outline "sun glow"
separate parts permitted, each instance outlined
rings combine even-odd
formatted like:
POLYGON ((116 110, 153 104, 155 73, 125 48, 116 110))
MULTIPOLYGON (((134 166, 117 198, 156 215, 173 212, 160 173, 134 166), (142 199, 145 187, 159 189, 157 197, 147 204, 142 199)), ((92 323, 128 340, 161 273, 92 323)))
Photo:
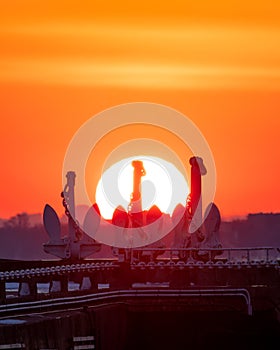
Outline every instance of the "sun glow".
POLYGON ((107 219, 111 219, 115 208, 120 205, 127 209, 130 202, 130 197, 133 190, 133 168, 131 162, 134 160, 141 160, 146 171, 146 175, 142 177, 141 185, 142 189, 142 209, 147 210, 154 205, 158 206, 161 211, 167 213, 171 214, 178 203, 185 205, 187 196, 189 192, 187 181, 181 172, 171 163, 157 157, 138 156, 124 159, 115 164, 105 171, 98 183, 96 190, 96 201, 100 209, 102 216, 107 219))

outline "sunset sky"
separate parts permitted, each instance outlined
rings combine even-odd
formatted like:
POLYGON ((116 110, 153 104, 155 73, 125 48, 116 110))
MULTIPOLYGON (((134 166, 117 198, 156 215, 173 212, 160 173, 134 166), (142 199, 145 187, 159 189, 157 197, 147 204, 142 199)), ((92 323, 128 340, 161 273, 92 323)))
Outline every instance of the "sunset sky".
MULTIPOLYGON (((70 140, 79 127, 92 116, 115 105, 131 102, 153 102, 171 107, 189 117, 203 133, 212 151, 215 160, 217 173, 217 188, 215 200, 224 218, 243 215, 255 212, 280 212, 279 160, 280 130, 280 1, 266 1, 155 1, 60 1, 2 1, 0 15, 0 99, 1 119, 0 138, 1 152, 0 217, 6 218, 20 212, 37 213, 42 211, 47 202, 59 212, 63 213, 60 195, 62 188, 61 175, 64 156, 70 140)), ((117 147, 117 139, 112 142, 101 145, 95 159, 96 173, 93 184, 98 180, 100 170, 112 147, 117 147)), ((143 130, 134 137, 153 136, 153 130, 143 130)), ((155 140, 163 141, 164 135, 154 135, 155 140)))

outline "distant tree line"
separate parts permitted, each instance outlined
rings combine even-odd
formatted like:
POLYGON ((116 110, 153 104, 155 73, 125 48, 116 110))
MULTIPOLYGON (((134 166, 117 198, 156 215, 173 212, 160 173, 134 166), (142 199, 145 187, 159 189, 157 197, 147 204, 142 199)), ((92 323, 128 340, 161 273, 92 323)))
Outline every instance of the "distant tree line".
POLYGON ((11 217, 3 223, 3 227, 7 229, 8 228, 12 229, 15 228, 26 229, 30 227, 30 220, 29 215, 25 212, 21 212, 23 213, 16 214, 16 215, 11 217))

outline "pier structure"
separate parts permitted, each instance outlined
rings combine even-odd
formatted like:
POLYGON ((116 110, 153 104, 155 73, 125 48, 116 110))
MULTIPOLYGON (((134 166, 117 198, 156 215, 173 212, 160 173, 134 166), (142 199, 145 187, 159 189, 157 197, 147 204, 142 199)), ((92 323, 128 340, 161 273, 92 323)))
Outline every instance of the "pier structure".
MULTIPOLYGON (((208 322, 214 314, 221 321, 220 328, 230 318, 253 333, 267 322, 274 330, 262 339, 276 339, 280 333, 280 247, 224 248, 219 243, 220 211, 214 203, 209 204, 203 225, 188 229, 195 215, 202 220, 201 191, 201 178, 206 172, 201 158, 193 157, 190 161, 192 168, 191 191, 180 219, 174 228, 174 242, 171 247, 161 246, 160 242, 142 247, 111 249, 116 254, 109 258, 95 258, 93 254, 100 250, 101 244, 88 236, 74 219, 75 201, 74 195, 75 175, 72 171, 67 174, 67 184, 62 194, 63 202, 68 220, 69 236, 62 238, 59 219, 51 206, 46 205, 44 212, 44 226, 51 239, 44 246, 44 250, 56 256, 56 260, 34 261, 0 260, 0 349, 20 348, 39 349, 125 349, 141 349, 145 346, 132 326, 147 330, 143 324, 150 324, 147 315, 155 315, 156 324, 171 327, 170 323, 162 324, 164 318, 179 321, 178 330, 182 322, 192 330, 193 324, 185 315, 198 322, 197 315, 208 322), (256 321, 260 315, 265 315, 265 321, 256 321), (35 323, 38 327, 36 336, 33 331, 35 323), (115 331, 109 324, 117 324, 115 331), (43 317, 39 321, 38 314, 43 317)), ((143 164, 134 162, 134 184, 131 207, 121 213, 121 218, 115 215, 116 223, 124 227, 136 227, 135 215, 141 214, 141 221, 137 215, 137 226, 144 224, 152 211, 143 213, 141 202, 141 177, 145 175, 143 164)), ((86 215, 86 225, 97 231, 101 219, 98 206, 94 205, 86 215)), ((159 218, 162 214, 153 208, 152 220, 159 218)), ((209 325, 204 330, 209 338, 214 331, 209 325)), ((170 339, 170 346, 179 339, 186 341, 182 329, 182 338, 170 339)), ((202 340, 192 338, 192 345, 202 345, 202 340)), ((221 344, 219 340, 213 339, 213 345, 221 344)), ((160 345, 162 339, 154 334, 160 345)))

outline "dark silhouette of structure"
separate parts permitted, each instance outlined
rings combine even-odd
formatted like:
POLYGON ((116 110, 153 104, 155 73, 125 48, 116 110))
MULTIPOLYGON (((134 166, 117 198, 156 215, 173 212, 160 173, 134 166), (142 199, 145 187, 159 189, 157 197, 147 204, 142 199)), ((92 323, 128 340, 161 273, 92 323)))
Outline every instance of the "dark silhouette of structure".
MULTIPOLYGON (((74 194, 75 178, 76 176, 74 172, 70 171, 66 174, 67 182, 65 187, 61 195, 63 199, 62 203, 65 209, 65 213, 68 219, 68 235, 65 237, 61 237, 61 232, 59 219, 53 208, 47 204, 44 209, 43 218, 45 228, 50 237, 50 241, 44 245, 44 251, 55 256, 64 259, 77 259, 84 258, 96 252, 100 251, 101 247, 101 243, 98 243, 84 232, 80 226, 75 220, 75 199, 74 194)), ((96 230, 98 228, 100 221, 100 214, 98 206, 94 205, 87 214, 85 220, 86 225, 89 226, 96 230)))
MULTIPOLYGON (((204 219, 206 225, 202 225, 202 191, 201 176, 206 175, 206 169, 200 157, 193 157, 189 160, 191 167, 191 190, 190 195, 186 194, 186 207, 180 205, 175 208, 172 217, 175 223, 170 227, 175 236, 173 246, 179 249, 186 248, 220 248, 219 236, 220 218, 219 208, 213 203, 209 203, 204 219)), ((101 217, 98 205, 94 204, 89 210, 85 218, 83 228, 73 219, 75 216, 75 200, 74 196, 75 178, 75 173, 70 171, 66 174, 67 180, 66 185, 62 193, 63 203, 68 220, 68 237, 60 238, 60 225, 59 220, 54 210, 47 204, 44 210, 44 225, 50 237, 50 241, 44 245, 44 250, 49 253, 64 259, 74 258, 84 258, 89 255, 100 250, 100 244, 87 235, 84 231, 94 233, 100 228, 101 217)), ((139 233, 145 237, 145 231, 140 228, 158 222, 156 230, 163 231, 164 220, 165 214, 160 211, 158 207, 154 205, 147 211, 143 211, 142 204, 142 198, 141 181, 146 172, 142 161, 135 160, 131 163, 134 169, 133 176, 133 188, 127 212, 123 207, 119 206, 115 209, 112 219, 112 224, 128 229, 139 228, 139 233)), ((140 259, 144 256, 153 257, 164 254, 164 250, 158 250, 165 247, 161 239, 148 246, 143 243, 143 248, 154 248, 156 251, 134 254, 134 257, 140 259)), ((121 261, 131 259, 131 255, 127 249, 120 248, 116 248, 112 250, 118 256, 121 261)), ((205 254, 202 252, 192 255, 197 259, 202 259, 205 254)), ((188 258, 180 253, 179 254, 180 258, 188 258)), ((212 255, 216 254, 213 250, 212 255)))
MULTIPOLYGON (((171 230, 166 237, 170 238, 168 246, 159 240, 151 244, 135 248, 123 248, 113 247, 113 255, 109 258, 96 257, 102 245, 88 236, 86 232, 94 233, 101 229, 102 218, 97 204, 93 205, 86 214, 82 228, 72 217, 75 210, 75 200, 74 196, 75 176, 73 172, 67 173, 67 183, 62 194, 63 204, 68 221, 66 236, 61 237, 64 228, 52 206, 45 205, 43 222, 50 241, 44 245, 44 250, 60 259, 28 261, 2 260, 0 274, 0 348, 13 348, 55 348, 61 350, 72 348, 127 349, 145 348, 148 343, 154 348, 159 346, 164 349, 179 346, 199 348, 212 347, 222 348, 230 340, 233 350, 242 344, 247 348, 256 347, 262 342, 265 346, 279 342, 279 264, 279 247, 249 247, 243 248, 221 247, 220 240, 221 217, 218 207, 211 202, 202 214, 202 189, 201 177, 207 172, 200 157, 194 157, 190 159, 191 168, 191 193, 186 196, 186 205, 177 205, 170 218, 155 206, 143 211, 141 200, 141 180, 145 173, 142 162, 134 162, 134 186, 128 210, 118 205, 110 222, 118 234, 122 229, 132 233, 150 226, 160 231, 168 224, 171 230), (6 286, 10 283, 18 283, 17 295, 11 295, 6 286), (40 284, 49 284, 48 292, 40 292, 40 284), (73 282, 79 285, 79 290, 73 291, 70 287, 73 282), (94 256, 90 259, 86 259, 89 254, 94 256)), ((244 229, 261 226, 264 219, 263 214, 249 216, 244 229)), ((237 228, 240 223, 233 223, 237 228)))

